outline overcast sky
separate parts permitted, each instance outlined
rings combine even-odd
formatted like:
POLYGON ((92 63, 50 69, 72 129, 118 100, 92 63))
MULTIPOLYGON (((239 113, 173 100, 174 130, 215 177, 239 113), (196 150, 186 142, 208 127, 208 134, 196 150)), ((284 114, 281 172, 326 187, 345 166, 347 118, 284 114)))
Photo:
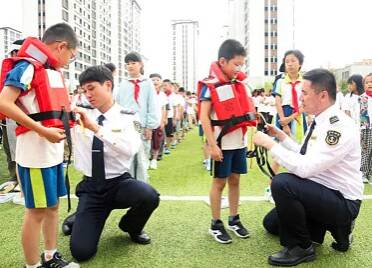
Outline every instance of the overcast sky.
MULTIPOLYGON (((346 0, 342 1, 330 0, 295 0, 295 23, 296 27, 295 34, 295 46, 305 54, 305 61, 304 68, 309 69, 321 66, 326 67, 338 67, 366 58, 372 58, 372 23, 372 0, 346 0)), ((141 0, 143 11, 142 19, 143 31, 143 53, 149 60, 146 65, 147 72, 158 72, 170 78, 171 50, 171 19, 189 19, 198 20, 200 24, 200 49, 199 54, 200 70, 205 70, 202 76, 206 74, 209 62, 215 60, 218 47, 221 43, 222 25, 226 24, 227 0, 141 0)), ((254 1, 265 1, 263 0, 250 0, 254 1)))

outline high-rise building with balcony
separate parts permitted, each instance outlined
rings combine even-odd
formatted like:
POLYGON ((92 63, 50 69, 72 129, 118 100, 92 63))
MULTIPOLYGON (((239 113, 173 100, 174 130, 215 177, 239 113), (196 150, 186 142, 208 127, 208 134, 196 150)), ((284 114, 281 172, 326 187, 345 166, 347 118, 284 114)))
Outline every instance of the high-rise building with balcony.
POLYGON ((172 20, 172 77, 174 81, 180 83, 181 86, 185 87, 185 89, 193 92, 196 91, 197 83, 196 75, 197 71, 197 55, 196 55, 199 30, 198 31, 199 25, 197 21, 189 20, 172 20))
MULTIPOLYGON (((20 7, 20 11, 17 16, 22 18, 21 31, 24 37, 29 36, 36 36, 41 37, 46 29, 51 25, 62 22, 68 23, 75 31, 79 40, 79 49, 76 61, 63 70, 66 80, 67 85, 71 91, 76 87, 79 74, 89 66, 102 64, 110 62, 114 63, 117 67, 117 76, 114 82, 120 82, 126 75, 124 60, 125 54, 131 51, 136 51, 140 53, 141 34, 140 25, 141 8, 137 0, 63 0, 59 1, 51 0, 40 0, 36 1, 22 0, 15 0, 20 7)), ((6 12, 5 8, 0 13, 6 12)))

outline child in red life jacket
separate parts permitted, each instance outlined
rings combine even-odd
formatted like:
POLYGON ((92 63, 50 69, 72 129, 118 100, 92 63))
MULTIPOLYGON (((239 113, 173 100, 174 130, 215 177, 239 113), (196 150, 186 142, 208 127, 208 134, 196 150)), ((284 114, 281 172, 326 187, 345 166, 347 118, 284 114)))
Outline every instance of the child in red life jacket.
POLYGON ((211 157, 214 161, 214 176, 210 193, 210 199, 212 214, 212 220, 209 232, 215 240, 221 243, 231 243, 232 239, 225 229, 222 221, 220 218, 221 196, 227 180, 229 188, 229 204, 230 214, 227 228, 234 232, 239 238, 249 238, 249 232, 243 225, 240 220, 238 212, 240 174, 247 173, 246 151, 247 143, 246 131, 248 126, 252 126, 256 125, 254 107, 251 100, 248 96, 246 88, 242 82, 245 78, 244 74, 240 71, 245 62, 246 52, 243 46, 236 40, 229 39, 223 42, 219 49, 217 62, 212 63, 209 78, 199 82, 200 121, 207 139, 211 157))
MULTIPOLYGON (((18 58, 5 59, 2 68, 0 94, 0 112, 18 122, 17 132, 16 160, 20 182, 25 199, 25 213, 22 231, 22 244, 27 268, 44 267, 79 267, 78 263, 66 262, 57 250, 57 233, 59 197, 67 194, 62 163, 64 147, 63 141, 66 137, 61 116, 65 116, 70 110, 68 95, 60 69, 76 57, 78 41, 74 32, 68 24, 60 23, 50 27, 45 31, 42 42, 35 38, 27 38, 17 54, 18 58), (41 229, 43 233, 45 248, 40 260, 39 251, 40 235, 41 229)), ((73 124, 66 119, 65 124, 73 124)))

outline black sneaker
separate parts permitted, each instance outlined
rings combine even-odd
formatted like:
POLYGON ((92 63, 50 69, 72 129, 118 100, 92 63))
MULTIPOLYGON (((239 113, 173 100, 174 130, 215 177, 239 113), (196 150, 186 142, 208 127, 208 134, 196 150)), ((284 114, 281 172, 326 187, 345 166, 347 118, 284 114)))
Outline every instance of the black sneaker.
POLYGON ((42 267, 47 268, 80 268, 80 265, 76 263, 66 261, 59 252, 55 252, 57 253, 54 253, 53 258, 48 261, 45 260, 45 256, 44 253, 42 253, 41 258, 42 263, 42 267))
POLYGON ((241 238, 246 238, 250 237, 250 233, 249 232, 242 224, 240 220, 239 215, 235 215, 232 221, 229 220, 228 226, 227 228, 235 233, 235 235, 241 238))
POLYGON ((221 220, 217 220, 214 224, 212 220, 211 228, 209 229, 209 233, 213 236, 216 241, 223 244, 227 244, 232 242, 232 240, 230 236, 225 229, 225 228, 222 221, 221 220))

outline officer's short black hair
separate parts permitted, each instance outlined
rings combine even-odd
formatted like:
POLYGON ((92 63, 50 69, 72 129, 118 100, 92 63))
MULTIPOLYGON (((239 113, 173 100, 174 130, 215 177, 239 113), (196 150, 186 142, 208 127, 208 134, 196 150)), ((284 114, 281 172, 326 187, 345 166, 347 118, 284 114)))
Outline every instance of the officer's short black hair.
POLYGON ((246 57, 247 54, 245 49, 242 44, 238 41, 233 39, 226 39, 221 45, 218 52, 218 60, 222 58, 224 58, 228 61, 235 57, 236 56, 242 56, 246 57))
POLYGON ((80 86, 82 86, 87 83, 92 82, 98 82, 102 85, 103 83, 107 81, 111 81, 112 85, 112 89, 114 88, 114 84, 112 72, 106 67, 102 65, 98 66, 92 66, 88 68, 79 75, 79 80, 80 86))
POLYGON ((69 47, 70 48, 74 49, 78 47, 78 40, 76 35, 74 31, 71 26, 65 23, 59 23, 49 27, 45 32, 42 38, 42 42, 46 44, 51 44, 55 42, 62 41, 68 42, 67 43, 69 47))
POLYGON ((334 75, 329 71, 325 69, 319 68, 308 71, 303 76, 304 81, 305 80, 309 80, 310 81, 312 86, 316 91, 318 94, 322 91, 327 91, 329 96, 331 100, 335 101, 337 92, 336 85, 336 81, 334 75))
POLYGON ((115 64, 111 63, 107 63, 102 66, 105 66, 107 68, 113 73, 115 72, 116 68, 115 64))
POLYGON ((164 78, 163 83, 171 83, 172 84, 171 80, 169 79, 165 79, 164 78))
POLYGON ((135 52, 131 52, 127 54, 124 59, 125 63, 134 62, 142 62, 142 59, 139 53, 135 52))
POLYGON ((156 77, 160 79, 162 79, 161 75, 157 73, 153 73, 149 75, 149 78, 153 78, 156 77))

